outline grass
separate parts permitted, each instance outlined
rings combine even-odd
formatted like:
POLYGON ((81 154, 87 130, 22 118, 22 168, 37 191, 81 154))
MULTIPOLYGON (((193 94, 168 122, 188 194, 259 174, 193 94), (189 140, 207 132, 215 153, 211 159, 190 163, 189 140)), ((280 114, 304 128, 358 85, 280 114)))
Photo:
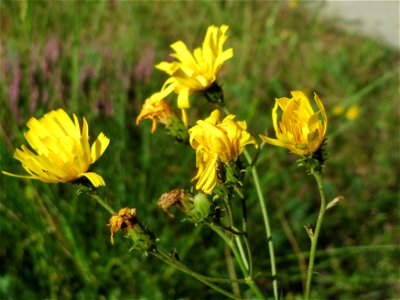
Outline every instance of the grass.
MULTIPOLYGON (((308 13, 302 5, 292 10, 285 3, 271 2, 200 1, 194 2, 126 2, 122 1, 76 2, 29 2, 1 1, 0 6, 0 49, 1 69, 0 92, 0 169, 22 173, 23 169, 12 157, 14 149, 24 143, 25 122, 32 116, 39 116, 51 109, 59 107, 88 119, 93 137, 102 131, 112 139, 108 150, 94 167, 105 179, 107 185, 102 192, 114 208, 129 206, 138 208, 139 219, 156 232, 160 244, 166 249, 179 251, 180 258, 200 273, 227 276, 222 242, 207 229, 180 222, 180 218, 172 219, 158 209, 156 202, 161 194, 177 187, 190 188, 195 171, 194 152, 174 142, 159 128, 154 135, 149 134, 150 124, 144 122, 138 127, 134 122, 144 100, 161 87, 166 77, 153 66, 167 57, 170 43, 180 39, 192 47, 200 43, 209 24, 226 24, 230 25, 228 45, 235 50, 235 57, 224 65, 220 78, 229 109, 247 122, 251 133, 272 132, 271 113, 275 97, 289 96, 289 90, 300 89, 320 94, 328 114, 328 159, 323 177, 328 199, 344 194, 345 200, 326 214, 319 242, 313 293, 314 299, 386 299, 400 297, 398 264, 399 260, 399 133, 399 52, 368 38, 339 30, 332 21, 320 19, 318 11, 308 13), (351 121, 344 114, 334 115, 333 110, 339 105, 346 109, 355 104, 360 108, 360 115, 351 121)), ((199 283, 149 257, 129 252, 121 234, 113 247, 109 242, 108 213, 86 196, 76 194, 75 186, 25 181, 0 175, 0 299, 204 299, 221 297, 199 283)), ((285 299, 297 299, 302 293, 299 266, 292 249, 294 242, 288 238, 289 230, 306 257, 310 242, 302 226, 314 222, 319 204, 312 178, 296 167, 295 158, 284 149, 266 147, 259 159, 259 171, 269 207, 277 258, 280 286, 285 299)), ((255 192, 250 183, 247 188, 250 237, 254 251, 258 283, 264 292, 272 295, 268 255, 255 192)), ((194 94, 190 111, 192 122, 207 115, 213 106, 194 94)))

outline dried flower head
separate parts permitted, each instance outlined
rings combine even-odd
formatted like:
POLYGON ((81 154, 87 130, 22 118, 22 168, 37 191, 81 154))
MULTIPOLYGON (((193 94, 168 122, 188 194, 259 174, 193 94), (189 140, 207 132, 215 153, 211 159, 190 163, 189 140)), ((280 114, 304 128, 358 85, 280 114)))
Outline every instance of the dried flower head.
POLYGON ((199 223, 205 220, 209 216, 211 209, 212 204, 206 195, 201 192, 194 195, 182 189, 175 189, 171 191, 163 194, 158 201, 159 207, 163 209, 170 217, 176 217, 168 210, 175 205, 179 207, 179 208, 189 221, 195 223, 199 223))
POLYGON ((113 215, 110 219, 108 224, 106 225, 111 227, 111 243, 114 244, 114 238, 116 233, 120 230, 126 232, 130 229, 134 227, 138 222, 136 216, 136 209, 132 208, 122 208, 119 212, 113 215))
MULTIPOLYGON (((167 126, 172 122, 172 119, 175 115, 173 110, 169 104, 163 99, 157 99, 153 96, 147 99, 143 105, 140 113, 136 120, 137 125, 144 119, 151 119, 152 123, 151 134, 156 130, 157 122, 159 122, 167 126)), ((154 94, 157 95, 158 93, 154 94)))
POLYGON ((157 203, 159 207, 163 209, 170 217, 174 217, 174 213, 173 215, 169 210, 172 206, 181 203, 185 193, 183 189, 175 189, 171 191, 163 194, 162 194, 157 203))

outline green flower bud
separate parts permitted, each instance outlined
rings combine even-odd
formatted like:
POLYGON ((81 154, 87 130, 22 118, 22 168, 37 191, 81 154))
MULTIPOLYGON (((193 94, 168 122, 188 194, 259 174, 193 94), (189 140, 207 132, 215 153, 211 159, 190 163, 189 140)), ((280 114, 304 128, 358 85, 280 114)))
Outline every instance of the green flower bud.
POLYGON ((211 202, 209 200, 205 193, 199 192, 201 193, 196 194, 193 199, 194 206, 196 211, 200 213, 200 214, 203 218, 207 218, 210 213, 211 202))

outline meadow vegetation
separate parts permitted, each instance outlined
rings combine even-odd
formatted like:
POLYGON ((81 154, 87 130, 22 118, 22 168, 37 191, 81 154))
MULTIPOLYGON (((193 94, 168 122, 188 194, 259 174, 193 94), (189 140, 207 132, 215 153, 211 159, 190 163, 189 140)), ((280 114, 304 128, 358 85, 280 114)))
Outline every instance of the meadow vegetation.
MULTIPOLYGON (((135 207, 141 219, 159 238, 158 244, 169 250, 179 252, 180 258, 200 273, 227 277, 223 242, 208 228, 181 221, 179 214, 173 220, 157 206, 157 201, 163 193, 176 188, 191 188, 190 179, 196 174, 195 151, 175 142, 161 129, 150 135, 151 122, 145 120, 137 127, 135 120, 145 99, 160 89, 166 75, 154 69, 154 64, 167 59, 172 43, 180 39, 192 48, 200 43, 209 25, 229 24, 227 45, 234 49, 234 57, 225 63, 220 75, 228 109, 248 124, 248 131, 258 138, 258 133, 273 133, 271 114, 275 97, 289 97, 290 90, 303 90, 310 94, 316 91, 324 103, 329 122, 327 136, 328 159, 324 171, 324 186, 329 200, 343 194, 345 200, 327 212, 320 236, 316 260, 313 293, 314 299, 392 299, 400 297, 398 266, 400 262, 399 237, 399 52, 374 40, 338 29, 336 22, 321 19, 317 9, 309 11, 301 4, 291 8, 286 2, 258 1, 187 1, 183 2, 115 1, 86 2, 59 1, 45 2, 1 1, 0 6, 0 121, 0 169, 20 173, 25 172, 13 157, 14 149, 24 143, 25 122, 32 116, 40 117, 51 109, 62 108, 88 120, 92 137, 103 131, 111 140, 108 149, 94 167, 102 175, 107 185, 100 190, 113 208, 135 207)), ((84 194, 77 194, 74 185, 21 180, 0 175, 0 299, 221 299, 221 295, 175 269, 162 264, 153 257, 130 251, 122 236, 117 234, 115 246, 110 244, 109 213, 84 194)), ((302 294, 300 255, 308 256, 309 240, 303 226, 314 222, 319 204, 318 192, 311 176, 306 176, 288 150, 266 145, 258 159, 258 169, 263 190, 268 203, 277 261, 279 283, 284 299, 300 299, 302 294)), ((255 190, 249 177, 247 193, 249 238, 252 244, 258 284, 264 293, 272 295, 267 244, 255 190)), ((198 95, 192 95, 190 112, 191 120, 205 118, 214 107, 198 95)))

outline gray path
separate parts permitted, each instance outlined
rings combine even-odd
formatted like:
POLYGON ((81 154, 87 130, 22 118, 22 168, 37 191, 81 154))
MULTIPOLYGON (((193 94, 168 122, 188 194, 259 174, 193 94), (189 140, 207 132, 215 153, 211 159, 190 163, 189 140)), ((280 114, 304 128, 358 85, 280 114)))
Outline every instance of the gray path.
POLYGON ((322 15, 326 17, 343 19, 342 24, 346 29, 359 33, 372 36, 381 41, 395 47, 400 48, 400 26, 399 22, 400 14, 400 1, 365 1, 328 0, 322 1, 321 0, 309 2, 312 9, 318 6, 322 6, 322 15))

